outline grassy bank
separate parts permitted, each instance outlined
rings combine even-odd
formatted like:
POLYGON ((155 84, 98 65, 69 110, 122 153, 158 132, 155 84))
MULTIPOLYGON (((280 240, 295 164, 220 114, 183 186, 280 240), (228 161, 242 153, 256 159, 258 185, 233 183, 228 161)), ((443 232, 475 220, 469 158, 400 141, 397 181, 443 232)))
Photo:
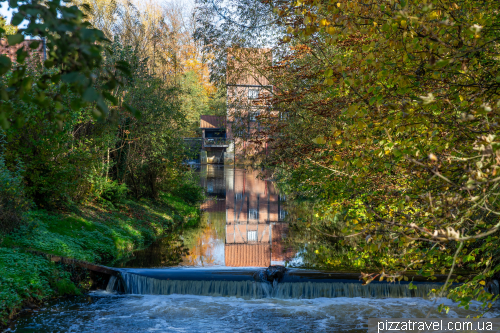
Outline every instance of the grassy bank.
POLYGON ((92 205, 73 207, 66 211, 52 212, 36 210, 29 213, 29 222, 20 229, 0 239, 0 324, 6 324, 22 307, 32 307, 43 300, 53 297, 78 294, 87 287, 84 282, 74 284, 71 272, 41 256, 26 251, 31 250, 78 259, 101 264, 107 264, 127 256, 133 251, 146 246, 163 234, 173 231, 183 226, 195 226, 199 220, 199 212, 197 204, 189 204, 181 199, 170 194, 161 194, 158 201, 142 200, 138 202, 126 201, 115 207, 92 205))

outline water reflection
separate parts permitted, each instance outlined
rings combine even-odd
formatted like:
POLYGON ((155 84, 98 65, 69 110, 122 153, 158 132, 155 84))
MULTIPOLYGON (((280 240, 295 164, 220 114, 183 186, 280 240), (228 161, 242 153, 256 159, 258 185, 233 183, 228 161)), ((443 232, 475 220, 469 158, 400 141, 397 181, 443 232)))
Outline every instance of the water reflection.
POLYGON ((286 214, 285 205, 286 197, 280 196, 272 181, 259 179, 259 171, 255 170, 227 168, 221 165, 203 165, 200 169, 200 182, 209 198, 201 206, 203 211, 199 228, 184 230, 179 237, 180 230, 154 243, 147 249, 135 252, 133 257, 127 261, 118 263, 118 267, 149 268, 181 265, 199 267, 216 266, 239 267, 267 267, 273 264, 282 264, 295 254, 282 243, 288 232, 288 225, 285 221, 286 214))
POLYGON ((145 249, 135 252, 133 257, 123 261, 117 262, 112 266, 124 268, 143 268, 147 267, 149 268, 162 267, 175 266, 179 264, 187 254, 188 250, 183 246, 183 242, 178 233, 172 232, 171 234, 158 240, 145 249))
POLYGON ((189 255, 184 257, 182 265, 197 266, 210 266, 215 265, 233 267, 266 267, 272 264, 283 264, 286 259, 293 256, 293 252, 284 248, 283 240, 287 233, 288 227, 284 220, 286 215, 284 207, 285 198, 280 196, 271 181, 260 179, 258 170, 236 169, 215 165, 202 165, 200 171, 201 183, 210 199, 202 204, 204 222, 202 230, 197 231, 196 236, 188 233, 184 243, 189 249, 189 255))

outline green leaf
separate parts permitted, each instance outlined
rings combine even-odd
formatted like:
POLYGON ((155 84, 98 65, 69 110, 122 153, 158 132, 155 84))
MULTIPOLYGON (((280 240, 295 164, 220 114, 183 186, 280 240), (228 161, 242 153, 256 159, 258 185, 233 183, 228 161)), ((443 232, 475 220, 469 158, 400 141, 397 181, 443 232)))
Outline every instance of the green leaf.
POLYGON ((70 73, 69 73, 62 75, 61 79, 65 82, 68 83, 73 83, 78 82, 83 83, 82 81, 86 79, 84 75, 79 72, 72 72, 70 73))
POLYGON ((132 113, 135 118, 140 119, 142 115, 140 111, 130 105, 126 103, 124 103, 124 107, 130 112, 132 113))
POLYGON ((39 47, 40 43, 39 41, 34 41, 30 43, 29 46, 32 49, 37 49, 39 47))
POLYGON ((118 99, 108 92, 104 91, 103 90, 102 94, 105 98, 113 103, 113 105, 117 105, 118 103, 118 99))
POLYGON ((2 75, 8 72, 11 67, 12 63, 10 59, 10 58, 5 55, 0 55, 0 75, 2 75))
POLYGON ((25 48, 21 48, 16 51, 17 57, 17 62, 21 64, 23 64, 25 60, 28 55, 28 52, 23 49, 25 48))
POLYGON ((19 34, 11 35, 7 36, 8 42, 10 46, 15 45, 20 43, 24 41, 24 37, 22 34, 18 33, 19 34))
POLYGON ((46 60, 44 63, 45 68, 52 68, 54 65, 54 61, 52 60, 46 60))
POLYGON ((126 75, 129 76, 131 75, 130 66, 127 62, 123 61, 117 61, 115 67, 120 71, 126 75))
POLYGON ((95 89, 92 87, 88 87, 85 91, 82 97, 84 98, 82 99, 88 102, 93 102, 97 100, 99 96, 95 89))

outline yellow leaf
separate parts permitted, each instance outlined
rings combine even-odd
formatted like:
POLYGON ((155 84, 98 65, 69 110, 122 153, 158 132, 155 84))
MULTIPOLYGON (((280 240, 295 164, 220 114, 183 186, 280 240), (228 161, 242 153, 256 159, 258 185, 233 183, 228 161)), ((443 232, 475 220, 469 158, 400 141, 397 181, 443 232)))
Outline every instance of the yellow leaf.
POLYGON ((334 35, 336 31, 335 27, 331 26, 328 26, 326 30, 328 34, 333 35, 334 35))
POLYGON ((340 145, 342 142, 342 140, 340 139, 338 139, 335 141, 337 145, 340 145))
POLYGON ((324 136, 319 136, 321 137, 318 137, 312 140, 314 143, 319 144, 325 144, 326 142, 326 138, 325 140, 324 136))
POLYGON ((336 159, 334 160, 338 162, 341 161, 341 156, 339 155, 335 155, 334 159, 336 159))
POLYGON ((486 284, 485 281, 480 281, 479 284, 484 285, 486 284))

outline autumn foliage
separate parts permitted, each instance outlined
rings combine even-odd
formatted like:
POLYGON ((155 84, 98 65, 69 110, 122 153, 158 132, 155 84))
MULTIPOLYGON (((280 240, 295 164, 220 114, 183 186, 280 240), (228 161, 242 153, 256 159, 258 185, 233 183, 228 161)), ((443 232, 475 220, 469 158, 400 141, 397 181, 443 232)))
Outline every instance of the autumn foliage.
POLYGON ((452 271, 469 272, 462 287, 452 287, 450 296, 466 305, 472 298, 481 299, 486 307, 493 298, 486 288, 500 269, 498 246, 500 205, 498 195, 500 159, 499 125, 500 121, 499 70, 498 62, 500 13, 495 3, 490 1, 344 1, 300 0, 296 1, 263 1, 272 7, 283 33, 280 44, 273 51, 280 56, 267 73, 276 91, 270 103, 282 116, 261 116, 262 131, 254 139, 265 138, 272 149, 264 164, 274 169, 284 188, 299 197, 314 199, 314 215, 298 224, 300 237, 306 237, 317 250, 316 262, 328 267, 357 266, 378 273, 364 276, 367 283, 373 279, 402 280, 411 272, 431 277, 439 273, 448 275, 448 282, 453 281, 452 271))

